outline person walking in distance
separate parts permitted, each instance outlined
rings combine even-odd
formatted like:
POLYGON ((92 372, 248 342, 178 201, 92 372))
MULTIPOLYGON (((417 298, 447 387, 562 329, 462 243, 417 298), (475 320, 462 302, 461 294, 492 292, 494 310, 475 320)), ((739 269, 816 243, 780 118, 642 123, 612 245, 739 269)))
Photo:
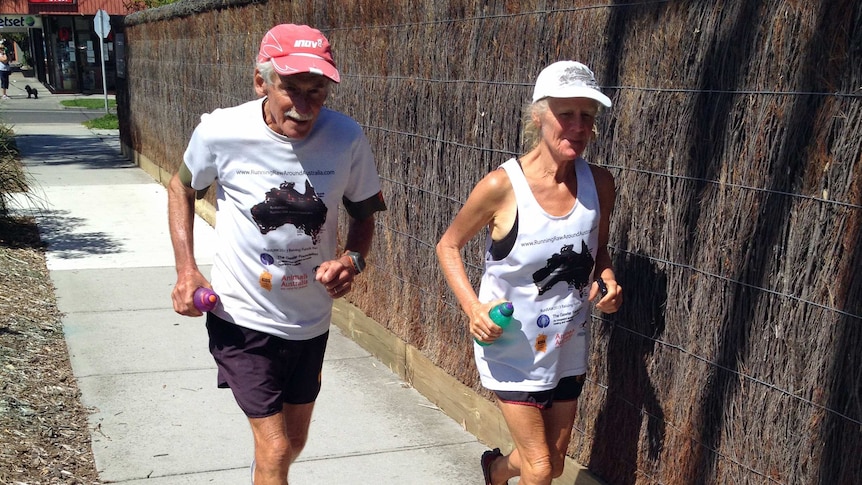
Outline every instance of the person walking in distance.
POLYGON ((614 179, 606 169, 589 164, 582 156, 595 135, 594 124, 600 106, 611 107, 611 100, 599 91, 592 70, 576 61, 560 61, 545 68, 537 78, 531 102, 524 107, 524 138, 532 148, 520 158, 512 158, 480 180, 436 246, 437 254, 445 278, 468 318, 470 334, 478 341, 473 347, 482 386, 493 391, 516 448, 506 457, 497 449, 486 451, 479 460, 487 485, 500 485, 519 475, 521 485, 546 485, 561 475, 588 364, 590 300, 596 302, 596 308, 609 314, 617 311, 622 302, 622 288, 618 285, 607 248, 611 213, 615 199, 614 179), (471 286, 460 251, 483 228, 489 229, 485 265, 478 294, 471 286), (505 330, 491 322, 488 311, 503 300, 513 303, 514 313, 505 330))
POLYGON ((11 69, 10 61, 2 42, 0 44, 0 94, 1 92, 0 99, 9 99, 8 92, 11 69))
POLYGON ((229 387, 250 424, 254 439, 254 457, 251 468, 253 485, 287 485, 289 468, 306 444, 313 407, 321 386, 321 371, 334 300, 350 292, 355 277, 363 270, 373 236, 375 213, 386 209, 371 148, 359 125, 348 116, 323 107, 332 85, 341 81, 327 38, 318 30, 304 25, 280 24, 267 31, 261 42, 252 80, 259 99, 204 114, 192 135, 179 168, 169 182, 169 224, 178 278, 171 295, 175 311, 186 316, 201 316, 194 304, 194 293, 199 287, 212 288, 218 296, 206 317, 210 350, 218 367, 218 387, 229 387), (216 236, 220 245, 215 255, 210 284, 197 267, 193 251, 194 197, 218 181, 216 236), (344 205, 349 220, 343 253, 336 254, 339 203, 344 205))

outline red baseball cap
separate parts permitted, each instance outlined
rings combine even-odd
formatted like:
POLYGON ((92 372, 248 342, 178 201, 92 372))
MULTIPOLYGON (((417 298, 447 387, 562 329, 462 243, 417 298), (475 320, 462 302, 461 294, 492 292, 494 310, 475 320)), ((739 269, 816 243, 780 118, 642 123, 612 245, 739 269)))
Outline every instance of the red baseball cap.
POLYGON ((340 76, 332 57, 330 44, 324 35, 318 30, 306 25, 280 24, 270 29, 262 39, 257 59, 258 63, 271 62, 274 69, 279 75, 290 75, 307 72, 325 76, 335 82, 340 82, 340 76))

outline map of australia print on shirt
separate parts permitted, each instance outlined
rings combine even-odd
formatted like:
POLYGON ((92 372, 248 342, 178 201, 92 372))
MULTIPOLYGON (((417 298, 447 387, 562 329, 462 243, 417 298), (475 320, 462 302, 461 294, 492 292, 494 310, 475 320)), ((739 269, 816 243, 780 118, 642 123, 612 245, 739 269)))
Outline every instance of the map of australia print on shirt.
POLYGON ((291 224, 312 238, 312 242, 316 245, 319 240, 321 229, 326 219, 327 209, 325 204, 315 191, 310 182, 306 180, 304 193, 299 193, 295 188, 295 182, 284 182, 277 188, 270 189, 266 194, 264 201, 253 206, 251 210, 251 214, 261 233, 265 234, 285 224, 291 224))
POLYGON ((564 282, 580 291, 589 285, 589 278, 594 266, 594 260, 585 241, 582 241, 582 247, 579 253, 574 252, 573 245, 564 245, 559 252, 554 254, 546 260, 546 265, 532 274, 533 281, 537 287, 540 296, 548 291, 557 283, 564 282))

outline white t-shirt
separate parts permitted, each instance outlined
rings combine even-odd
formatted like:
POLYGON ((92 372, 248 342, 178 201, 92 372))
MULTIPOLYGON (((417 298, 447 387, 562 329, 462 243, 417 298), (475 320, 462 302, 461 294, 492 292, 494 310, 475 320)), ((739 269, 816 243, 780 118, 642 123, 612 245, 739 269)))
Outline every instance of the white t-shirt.
POLYGON ((474 345, 475 360, 483 386, 492 390, 535 392, 554 388, 561 378, 584 374, 587 369, 587 351, 589 347, 589 329, 587 325, 589 313, 588 297, 593 278, 600 217, 598 196, 591 170, 587 162, 579 157, 574 164, 577 177, 577 200, 569 213, 558 217, 547 214, 537 202, 517 160, 511 159, 502 165, 511 180, 518 208, 517 233, 513 247, 507 256, 497 261, 490 255, 490 236, 485 261, 485 267, 478 296, 480 301, 487 302, 503 298, 512 302, 514 307, 513 320, 505 329, 501 337, 488 346, 474 345))
POLYGON ((316 269, 322 262, 334 258, 337 241, 338 206, 343 197, 353 202, 363 201, 379 193, 380 185, 371 149, 359 125, 346 115, 324 108, 307 138, 296 140, 277 134, 265 124, 262 114, 263 99, 259 99, 232 108, 218 109, 202 116, 185 152, 184 161, 192 175, 192 187, 200 191, 218 180, 216 231, 217 248, 210 282, 221 300, 213 312, 229 322, 290 340, 308 340, 328 331, 333 301, 323 286, 314 279, 316 269))

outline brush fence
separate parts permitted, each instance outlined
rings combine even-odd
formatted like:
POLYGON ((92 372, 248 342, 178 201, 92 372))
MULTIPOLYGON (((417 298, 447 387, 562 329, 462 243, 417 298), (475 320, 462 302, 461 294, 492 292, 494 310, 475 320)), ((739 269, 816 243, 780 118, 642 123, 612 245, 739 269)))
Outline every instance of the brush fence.
MULTIPOLYGON (((563 2, 541 1, 197 1, 190 0, 126 17, 127 73, 118 94, 123 144, 173 173, 201 113, 254 98, 251 75, 260 38, 274 23, 307 23, 321 29, 330 39, 343 78, 327 104, 354 117, 364 127, 375 152, 389 211, 379 215, 370 267, 349 299, 363 311, 465 385, 488 397, 477 381, 465 319, 437 267, 434 246, 478 179, 508 158, 520 153, 520 111, 541 68, 555 60, 576 59, 590 66, 615 105, 598 117, 599 136, 586 157, 614 173, 618 192, 611 230, 611 251, 626 301, 619 314, 592 316, 592 364, 568 453, 609 483, 852 483, 862 475, 862 290, 861 267, 862 176, 862 4, 849 0, 563 2)), ((478 284, 485 245, 480 235, 464 251, 470 277, 478 284)))

